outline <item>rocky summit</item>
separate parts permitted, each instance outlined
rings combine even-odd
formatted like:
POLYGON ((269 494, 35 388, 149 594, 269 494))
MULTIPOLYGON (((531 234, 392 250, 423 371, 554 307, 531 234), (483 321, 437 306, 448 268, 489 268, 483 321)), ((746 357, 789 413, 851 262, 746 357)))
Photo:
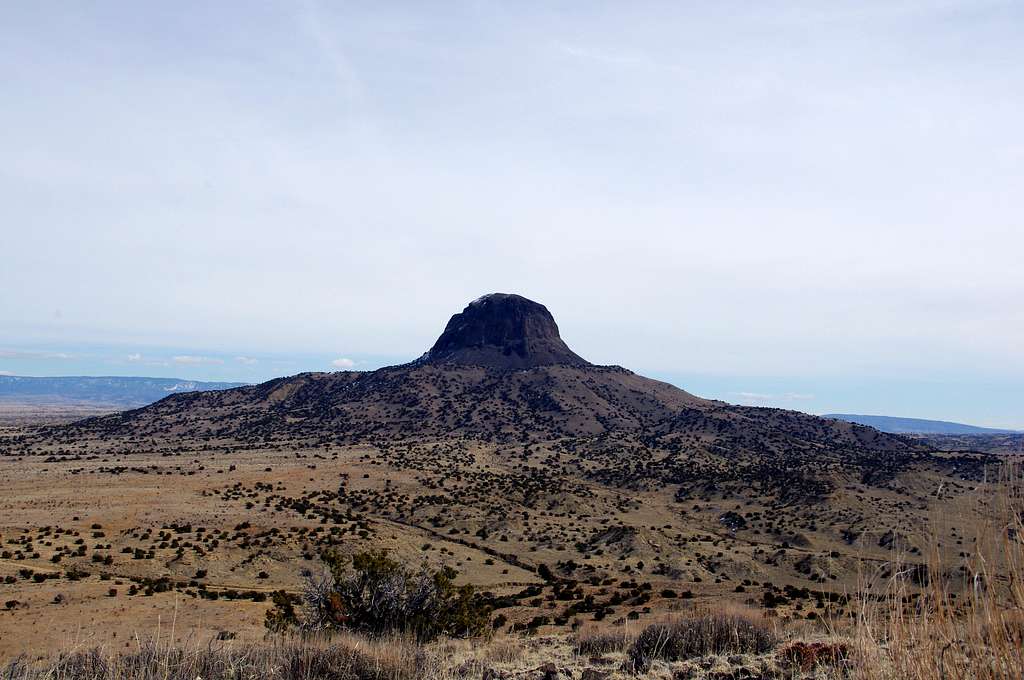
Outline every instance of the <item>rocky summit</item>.
POLYGON ((520 369, 551 365, 584 366, 590 365, 571 350, 561 338, 557 324, 545 306, 521 296, 513 294, 494 293, 475 299, 462 312, 453 316, 432 348, 420 360, 424 362, 437 364, 448 363, 464 364, 506 369, 520 369))

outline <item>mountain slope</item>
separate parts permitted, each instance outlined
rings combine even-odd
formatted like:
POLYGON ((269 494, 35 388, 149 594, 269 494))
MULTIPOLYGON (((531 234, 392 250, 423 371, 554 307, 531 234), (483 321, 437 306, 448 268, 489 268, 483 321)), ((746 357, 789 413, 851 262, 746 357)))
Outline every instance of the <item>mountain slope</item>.
POLYGON ((430 438, 466 436, 482 440, 595 435, 610 432, 637 432, 644 429, 663 431, 683 409, 714 405, 667 384, 645 378, 617 367, 544 366, 515 372, 481 366, 417 364, 379 369, 371 372, 309 373, 233 390, 176 395, 146 408, 80 424, 83 428, 148 434, 171 426, 177 435, 200 437, 215 433, 242 437, 267 434, 286 434, 291 437, 326 435, 352 443, 376 436, 394 438, 430 438))

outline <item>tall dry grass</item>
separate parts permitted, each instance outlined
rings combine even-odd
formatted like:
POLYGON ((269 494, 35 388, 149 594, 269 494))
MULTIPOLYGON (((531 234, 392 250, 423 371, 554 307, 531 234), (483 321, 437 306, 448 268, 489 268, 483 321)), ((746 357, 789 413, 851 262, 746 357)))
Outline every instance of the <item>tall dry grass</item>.
POLYGON ((712 655, 745 654, 764 654, 774 649, 778 644, 779 640, 775 626, 761 616, 754 613, 733 611, 694 614, 647 626, 636 638, 628 652, 632 667, 638 671, 647 671, 654 660, 677 661, 712 655))
POLYGON ((954 558, 940 549, 941 538, 934 531, 926 562, 927 572, 898 559, 886 569, 888 577, 867 580, 852 635, 857 659, 856 676, 868 680, 1019 680, 1024 677, 1024 499, 1021 466, 1008 464, 1000 467, 994 480, 980 485, 977 501, 988 517, 977 530, 975 544, 966 558, 954 558))
POLYGON ((48 664, 40 666, 25 659, 15 659, 0 669, 0 679, 5 680, 367 680, 414 680, 425 677, 445 678, 442 659, 423 655, 421 647, 405 638, 386 638, 374 639, 358 636, 340 635, 328 641, 302 640, 241 644, 212 642, 205 645, 173 647, 162 644, 156 639, 140 640, 133 651, 111 654, 99 649, 63 654, 48 664))

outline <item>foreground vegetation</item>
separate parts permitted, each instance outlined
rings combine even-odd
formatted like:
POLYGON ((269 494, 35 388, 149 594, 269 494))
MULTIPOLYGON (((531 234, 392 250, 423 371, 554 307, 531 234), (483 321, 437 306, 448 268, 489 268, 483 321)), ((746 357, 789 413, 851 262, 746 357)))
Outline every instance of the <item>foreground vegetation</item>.
POLYGON ((978 504, 987 509, 987 522, 979 530, 971 551, 962 553, 962 562, 955 564, 940 557, 937 535, 925 569, 908 568, 897 560, 864 583, 861 612, 850 634, 859 656, 856 677, 910 680, 1024 678, 1024 487, 1021 467, 1008 464, 999 471, 997 480, 978 495, 978 504), (872 606, 875 601, 883 602, 883 606, 872 606))
POLYGON ((157 640, 137 641, 132 651, 115 655, 98 650, 70 653, 42 666, 15 659, 0 671, 2 680, 231 680, 265 678, 284 680, 466 680, 663 678, 733 680, 748 678, 863 678, 867 680, 1018 679, 1024 676, 1024 516, 1019 471, 1011 470, 986 500, 991 520, 960 564, 943 563, 935 550, 926 569, 902 568, 899 559, 866 576, 857 600, 862 608, 851 618, 783 622, 754 610, 688 611, 642 626, 589 623, 570 636, 499 636, 462 641, 438 634, 482 635, 487 611, 473 609, 473 590, 455 588, 451 571, 409 571, 382 553, 366 553, 349 562, 328 558, 329 573, 319 579, 310 578, 305 601, 282 621, 282 602, 269 614, 267 627, 297 632, 272 634, 262 643, 246 645, 223 641, 180 649, 157 640))

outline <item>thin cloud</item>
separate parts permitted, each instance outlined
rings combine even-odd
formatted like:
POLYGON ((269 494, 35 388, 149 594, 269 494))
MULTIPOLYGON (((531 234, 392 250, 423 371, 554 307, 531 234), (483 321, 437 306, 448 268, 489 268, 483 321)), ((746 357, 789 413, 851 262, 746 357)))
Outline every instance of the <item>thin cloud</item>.
POLYGON ((234 359, 238 362, 245 365, 254 365, 260 362, 258 359, 249 357, 239 356, 234 359))
POLYGON ((684 69, 677 65, 652 59, 649 55, 637 52, 632 53, 594 48, 578 45, 556 42, 554 46, 556 51, 573 59, 584 60, 617 67, 630 67, 669 72, 685 73, 684 69))
POLYGON ((183 355, 173 357, 174 363, 185 365, 219 364, 223 364, 224 363, 222 359, 201 356, 183 355))
POLYGON ((31 359, 48 360, 52 359, 67 360, 75 358, 75 356, 71 354, 63 352, 33 351, 17 350, 0 350, 0 358, 25 359, 31 359))
POLYGON ((331 363, 333 367, 344 369, 350 369, 355 366, 355 362, 351 359, 342 357, 334 360, 331 363))
POLYGON ((351 102, 361 103, 365 97, 365 88, 352 60, 348 57, 337 37, 344 34, 337 26, 331 27, 323 18, 318 7, 309 2, 299 16, 299 25, 311 39, 311 44, 315 46, 335 77, 345 97, 351 102))
POLYGON ((815 399, 815 395, 806 393, 789 392, 777 394, 744 391, 730 393, 741 403, 748 404, 762 404, 807 401, 815 399))

